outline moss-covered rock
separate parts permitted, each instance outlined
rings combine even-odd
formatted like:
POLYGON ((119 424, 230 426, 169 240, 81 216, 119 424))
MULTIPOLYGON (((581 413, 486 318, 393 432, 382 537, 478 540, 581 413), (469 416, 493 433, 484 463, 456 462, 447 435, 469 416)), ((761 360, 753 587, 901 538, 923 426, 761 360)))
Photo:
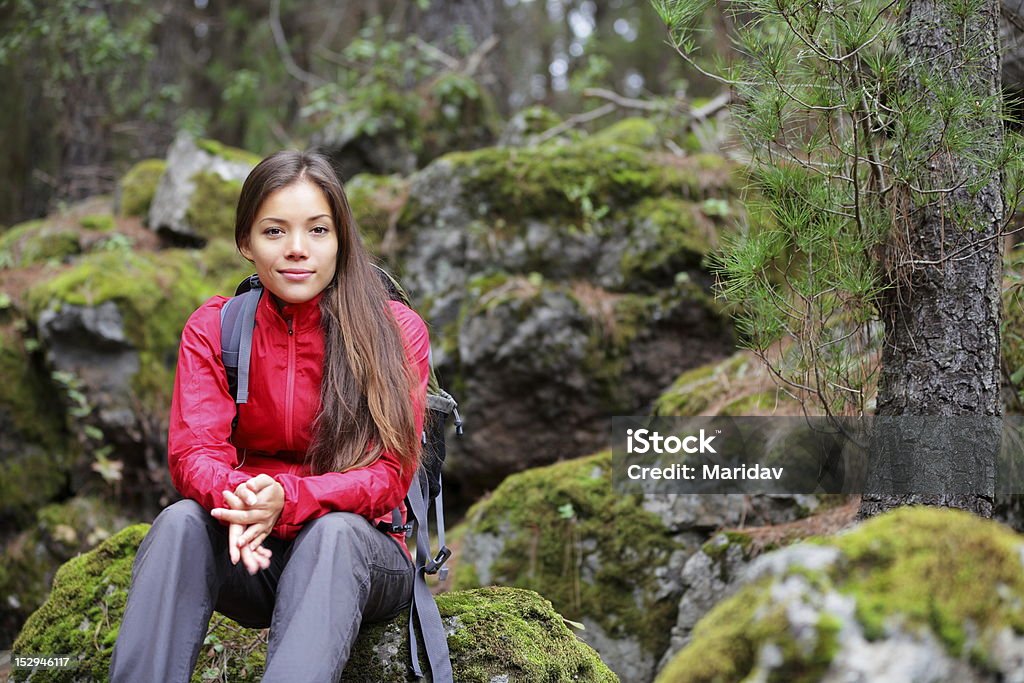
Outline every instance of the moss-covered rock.
MULTIPOLYGON (((481 217, 500 217, 506 221, 531 217, 585 219, 600 211, 624 207, 648 197, 671 194, 690 199, 727 195, 736 188, 730 178, 728 165, 721 158, 704 155, 674 159, 654 155, 630 145, 605 146, 598 141, 584 140, 577 144, 564 146, 548 145, 525 149, 495 147, 446 155, 444 159, 461 179, 465 198, 481 217)), ((414 215, 423 205, 411 204, 403 220, 414 224, 425 218, 414 215)))
POLYGON ((656 400, 654 406, 654 414, 660 416, 693 416, 706 414, 709 409, 728 395, 729 391, 746 377, 756 372, 756 359, 744 352, 737 352, 724 361, 709 364, 683 372, 673 382, 656 400))
POLYGON ((703 213, 699 204, 673 197, 655 197, 644 199, 637 203, 631 211, 632 223, 627 242, 620 258, 620 271, 624 280, 635 282, 640 281, 659 283, 670 281, 677 273, 699 267, 706 256, 717 244, 718 229, 703 213))
MULTIPOLYGON (((46 311, 58 316, 66 305, 94 308, 108 302, 114 302, 123 321, 125 342, 139 354, 139 370, 132 379, 132 388, 148 407, 163 409, 168 403, 180 332, 189 314, 215 292, 214 286, 202 276, 200 269, 204 253, 188 250, 166 250, 158 253, 128 252, 101 252, 85 256, 72 268, 32 288, 27 295, 30 313, 36 321, 46 311)), ((77 339, 76 345, 88 345, 87 340, 77 339)), ((58 361, 59 368, 72 371, 80 368, 63 367, 58 361)))
POLYGON ((195 233, 206 241, 217 238, 233 240, 234 236, 236 208, 242 187, 242 182, 234 179, 224 179, 217 173, 202 171, 192 177, 195 189, 191 196, 185 215, 186 221, 195 233))
POLYGON ((628 664, 604 654, 613 668, 627 680, 636 680, 642 669, 649 671, 667 645, 669 630, 675 618, 678 595, 664 580, 663 572, 676 552, 692 552, 697 544, 672 535, 659 516, 645 510, 637 496, 625 496, 614 492, 610 484, 611 453, 604 453, 530 470, 506 479, 491 495, 472 507, 467 516, 467 528, 453 587, 464 588, 495 583, 536 590, 552 601, 559 612, 588 626, 580 636, 602 650, 593 640, 629 642, 646 655, 631 652, 629 657, 647 664, 628 664))
MULTIPOLYGON (((448 639, 455 680, 468 683, 489 683, 496 680, 523 681, 571 681, 618 682, 617 678, 592 649, 580 641, 548 601, 535 592, 510 588, 491 587, 443 594, 437 597, 438 608, 449 634, 448 639)), ((366 683, 396 683, 407 680, 405 671, 408 658, 407 619, 403 616, 390 623, 369 626, 362 631, 346 670, 345 680, 366 683), (395 647, 386 659, 380 655, 395 647)))
POLYGON ((587 626, 580 636, 594 648, 625 683, 650 682, 669 644, 687 579, 683 568, 718 529, 739 524, 765 524, 794 520, 818 502, 812 496, 668 495, 632 495, 613 488, 611 472, 615 462, 608 451, 508 476, 493 492, 471 508, 457 535, 459 544, 453 560, 453 587, 459 589, 495 583, 536 590, 546 596, 560 613, 587 626))
POLYGON ((19 224, 9 229, 0 236, 0 269, 9 268, 24 267, 40 263, 60 263, 72 256, 82 252, 78 231, 65 227, 59 223, 52 223, 39 219, 19 224))
POLYGON ((809 681, 830 680, 889 680, 894 677, 917 681, 1003 680, 1024 663, 1024 539, 1007 528, 961 511, 911 506, 874 518, 849 533, 810 541, 760 557, 750 569, 751 583, 712 610, 695 628, 692 642, 658 676, 659 683, 765 680, 809 681))
POLYGON ((612 414, 644 414, 668 378, 684 369, 725 356, 735 347, 730 323, 710 292, 711 278, 703 263, 723 227, 721 205, 711 211, 705 200, 714 199, 729 208, 737 188, 730 163, 712 155, 679 157, 647 148, 650 125, 636 120, 620 122, 603 133, 568 141, 553 140, 527 147, 497 147, 447 154, 410 178, 408 198, 398 224, 403 280, 425 318, 435 326, 435 363, 466 409, 490 428, 450 446, 450 475, 468 497, 487 489, 511 471, 599 450, 597 422, 612 414))
POLYGON ((244 150, 234 149, 212 140, 195 139, 183 130, 177 136, 169 151, 165 170, 160 179, 150 204, 147 225, 173 243, 189 246, 202 246, 209 240, 219 237, 231 238, 233 234, 234 214, 242 183, 260 158, 244 150))
POLYGON ((166 169, 166 161, 162 159, 146 159, 135 164, 118 183, 118 203, 117 214, 124 216, 132 216, 143 217, 147 216, 160 179, 166 169))
MULTIPOLYGON (((455 677, 459 681, 484 683, 497 680, 612 683, 617 680, 591 649, 578 640, 547 601, 528 591, 495 588, 449 594, 438 598, 438 606, 446 626, 455 677)), ((14 651, 69 653, 79 658, 76 671, 38 673, 33 681, 105 680, 127 596, 135 552, 149 526, 136 524, 103 542, 99 547, 66 563, 57 573, 49 600, 29 618, 14 645, 14 651)), ((258 680, 265 665, 266 632, 243 628, 226 617, 214 615, 192 679, 197 682, 211 678, 243 682, 258 680)), ((405 614, 393 622, 365 627, 354 647, 345 680, 385 683, 407 680, 406 663, 408 659, 407 620, 405 614)))

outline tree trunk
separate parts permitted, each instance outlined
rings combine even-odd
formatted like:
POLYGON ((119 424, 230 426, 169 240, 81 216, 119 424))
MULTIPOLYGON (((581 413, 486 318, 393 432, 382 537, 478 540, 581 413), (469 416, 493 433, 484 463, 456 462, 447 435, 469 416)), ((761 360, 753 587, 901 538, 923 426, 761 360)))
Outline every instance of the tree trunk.
MULTIPOLYGON (((991 517, 995 460, 1000 444, 1000 292, 1002 268, 1002 241, 999 236, 1005 213, 1001 172, 992 169, 1003 135, 1000 111, 994 108, 974 122, 985 131, 988 142, 964 154, 954 154, 942 143, 940 126, 932 133, 935 151, 912 182, 920 190, 947 188, 976 178, 981 189, 972 193, 963 186, 951 192, 922 193, 928 204, 911 209, 895 222, 883 261, 884 277, 893 285, 884 292, 880 306, 885 332, 876 415, 879 425, 872 443, 871 479, 858 512, 861 519, 896 506, 916 503, 960 508, 991 517), (942 419, 918 420, 905 416, 931 416, 942 419)), ((937 101, 936 87, 953 84, 967 98, 985 98, 1000 93, 1000 60, 998 46, 999 1, 990 0, 963 22, 955 23, 949 0, 910 1, 903 17, 907 30, 902 40, 907 61, 914 64, 902 86, 926 105, 937 101)))

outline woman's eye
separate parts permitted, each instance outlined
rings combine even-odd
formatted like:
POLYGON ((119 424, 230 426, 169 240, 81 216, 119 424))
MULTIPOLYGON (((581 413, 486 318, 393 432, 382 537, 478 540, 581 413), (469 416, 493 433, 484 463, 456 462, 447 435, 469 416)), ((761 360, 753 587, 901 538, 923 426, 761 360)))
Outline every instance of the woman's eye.
POLYGON ((313 228, 313 230, 317 234, 325 234, 329 232, 329 228, 328 228, 324 226, 317 226, 313 228))
POLYGON ((275 236, 279 234, 283 234, 283 232, 280 228, 274 227, 269 227, 263 233, 269 236, 275 236))

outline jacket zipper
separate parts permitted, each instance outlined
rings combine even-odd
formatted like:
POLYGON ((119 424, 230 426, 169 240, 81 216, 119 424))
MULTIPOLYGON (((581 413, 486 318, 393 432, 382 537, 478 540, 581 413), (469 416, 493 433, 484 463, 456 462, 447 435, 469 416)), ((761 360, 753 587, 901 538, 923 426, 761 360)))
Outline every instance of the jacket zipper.
POLYGON ((285 423, 286 446, 289 450, 293 450, 292 420, 295 364, 295 339, 293 331, 293 319, 290 317, 286 319, 288 328, 288 360, 286 390, 285 423))

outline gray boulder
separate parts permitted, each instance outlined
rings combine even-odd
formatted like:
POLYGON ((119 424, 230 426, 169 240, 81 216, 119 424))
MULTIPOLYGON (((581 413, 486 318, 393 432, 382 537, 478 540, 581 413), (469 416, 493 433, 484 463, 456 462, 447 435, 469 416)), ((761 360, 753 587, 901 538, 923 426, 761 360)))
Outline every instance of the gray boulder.
POLYGON ((176 137, 168 152, 166 166, 150 205, 148 216, 148 227, 173 243, 199 247, 214 237, 230 238, 233 232, 234 212, 242 183, 252 169, 260 160, 258 156, 209 140, 197 139, 183 130, 176 137))

